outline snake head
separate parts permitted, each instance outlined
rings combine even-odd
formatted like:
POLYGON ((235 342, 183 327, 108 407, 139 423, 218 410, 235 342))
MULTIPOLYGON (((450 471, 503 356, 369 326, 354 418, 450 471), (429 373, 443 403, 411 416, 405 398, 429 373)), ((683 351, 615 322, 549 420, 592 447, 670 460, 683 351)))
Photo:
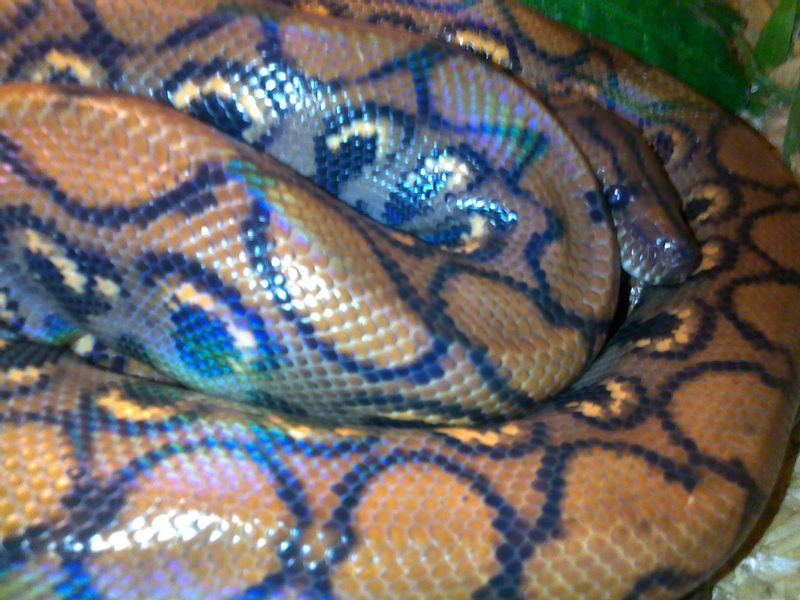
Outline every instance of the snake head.
POLYGON ((652 200, 630 188, 614 186, 606 192, 617 231, 621 259, 624 270, 634 278, 647 285, 661 285, 678 284, 687 279, 700 263, 701 252, 694 236, 677 207, 652 200))

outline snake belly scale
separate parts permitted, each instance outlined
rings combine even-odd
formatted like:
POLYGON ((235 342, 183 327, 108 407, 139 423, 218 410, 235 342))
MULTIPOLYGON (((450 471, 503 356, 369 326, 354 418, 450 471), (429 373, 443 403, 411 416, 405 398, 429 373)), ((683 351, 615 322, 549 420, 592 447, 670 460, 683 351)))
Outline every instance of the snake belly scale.
MULTIPOLYGON (((246 3, 93 0, 0 1, 0 362, 0 597, 54 598, 677 597, 711 575, 743 541, 772 488, 796 410, 800 319, 800 190, 774 151, 749 127, 661 73, 509 2, 303 2, 291 7, 246 3), (638 278, 635 257, 655 268, 611 223, 637 223, 636 188, 673 188, 700 250, 658 249, 680 268, 697 266, 685 282, 645 288, 636 307, 620 325, 614 321, 621 266, 638 278)), ((684 227, 666 204, 666 231, 684 227)))

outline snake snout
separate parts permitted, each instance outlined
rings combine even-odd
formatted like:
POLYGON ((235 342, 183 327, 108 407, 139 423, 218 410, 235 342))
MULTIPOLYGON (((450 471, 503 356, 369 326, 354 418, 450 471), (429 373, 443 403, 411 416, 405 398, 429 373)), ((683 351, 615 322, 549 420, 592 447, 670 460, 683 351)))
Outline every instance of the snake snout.
POLYGON ((663 274, 657 284, 677 284, 682 282, 696 270, 700 263, 702 254, 697 244, 691 239, 680 241, 672 239, 659 240, 658 248, 659 260, 665 267, 663 274))
POLYGON ((697 268, 702 257, 701 251, 693 234, 680 215, 667 212, 640 211, 632 214, 614 215, 617 228, 624 270, 638 280, 647 285, 663 285, 678 284, 686 280, 697 268))

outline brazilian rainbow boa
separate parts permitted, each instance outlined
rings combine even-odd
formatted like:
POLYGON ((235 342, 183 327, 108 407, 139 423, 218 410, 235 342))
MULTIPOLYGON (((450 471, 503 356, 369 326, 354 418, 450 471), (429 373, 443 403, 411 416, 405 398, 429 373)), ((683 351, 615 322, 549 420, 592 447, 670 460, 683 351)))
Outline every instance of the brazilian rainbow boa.
POLYGON ((800 191, 772 148, 749 127, 667 76, 508 1, 326 0, 287 7, 256 2, 77 0, 3 0, 0 8, 0 423, 0 598, 608 598, 677 597, 710 576, 743 541, 771 492, 795 414, 800 343, 800 191))

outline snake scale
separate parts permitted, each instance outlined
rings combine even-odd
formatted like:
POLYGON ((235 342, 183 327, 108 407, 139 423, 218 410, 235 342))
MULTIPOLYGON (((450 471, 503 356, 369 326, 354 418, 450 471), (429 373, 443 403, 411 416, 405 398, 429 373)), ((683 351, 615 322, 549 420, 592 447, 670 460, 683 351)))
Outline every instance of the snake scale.
POLYGON ((456 598, 677 597, 711 575, 742 542, 771 492, 796 410, 800 328, 800 190, 774 150, 748 126, 662 73, 506 0, 326 0, 281 7, 261 2, 76 0, 0 1, 0 469, 0 598, 456 598), (630 278, 641 293, 629 315, 622 301, 630 278), (688 231, 671 197, 680 198, 688 231))

